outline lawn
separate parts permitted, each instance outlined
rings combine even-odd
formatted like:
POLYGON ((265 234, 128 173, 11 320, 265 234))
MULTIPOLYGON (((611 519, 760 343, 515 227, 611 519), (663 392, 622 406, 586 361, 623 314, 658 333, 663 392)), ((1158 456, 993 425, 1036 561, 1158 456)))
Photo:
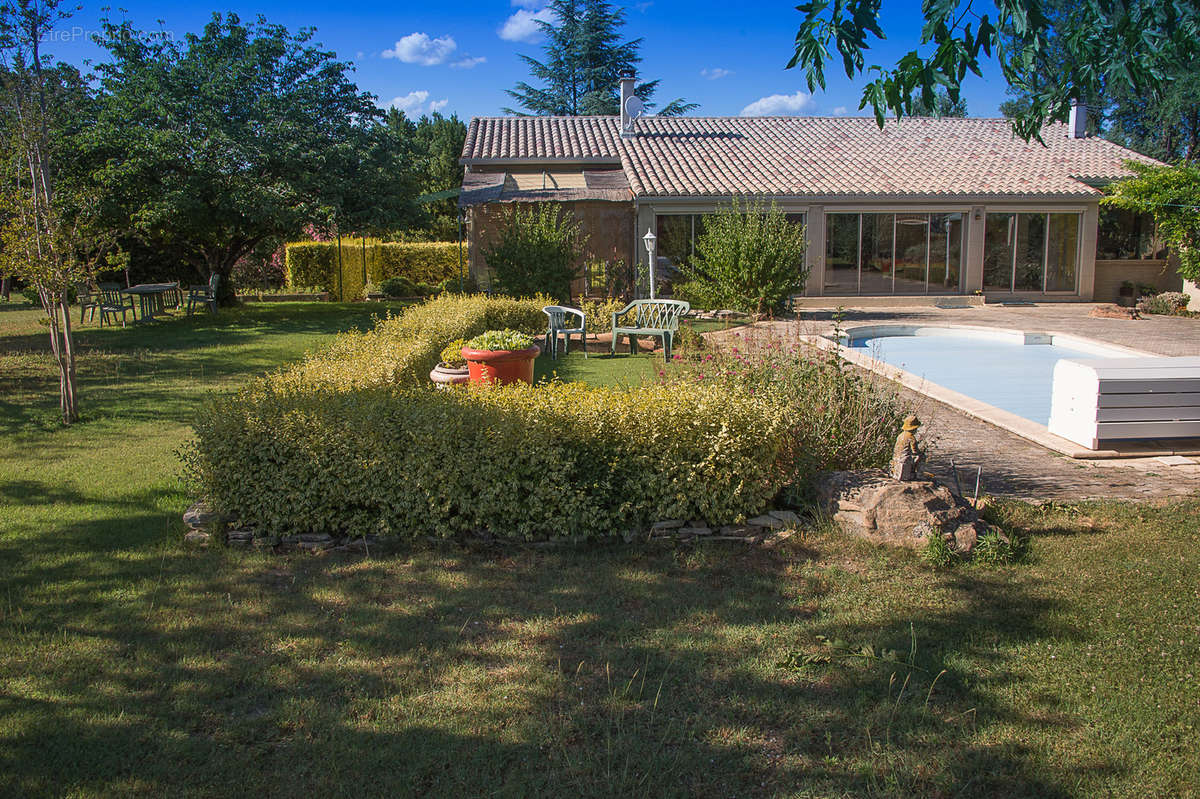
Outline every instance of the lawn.
MULTIPOLYGON (((185 550, 179 515, 190 500, 178 481, 175 450, 187 440, 189 413, 201 396, 302 356, 340 330, 367 325, 380 306, 275 303, 131 328, 80 333, 83 423, 65 431, 55 426, 54 384, 34 312, 0 306, 0 690, 0 795, 9 796, 832 796, 1195 796, 1200 772, 1200 592, 1200 503, 1001 506, 1009 526, 1033 534, 1031 563, 935 571, 911 554, 869 547, 818 525, 776 550, 720 545, 481 550, 421 546, 363 557, 269 556, 253 552, 185 550)), ((560 376, 623 384, 653 374, 655 360, 572 356, 555 363, 560 376)))

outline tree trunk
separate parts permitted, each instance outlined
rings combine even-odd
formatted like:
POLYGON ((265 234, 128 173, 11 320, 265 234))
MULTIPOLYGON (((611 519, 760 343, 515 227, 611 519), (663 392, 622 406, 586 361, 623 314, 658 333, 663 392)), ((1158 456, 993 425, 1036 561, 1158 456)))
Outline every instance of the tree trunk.
POLYGON ((60 295, 54 296, 45 291, 40 291, 43 307, 49 317, 51 350, 59 371, 60 385, 60 409, 63 423, 69 425, 78 420, 76 396, 74 351, 70 319, 70 307, 65 289, 60 295))

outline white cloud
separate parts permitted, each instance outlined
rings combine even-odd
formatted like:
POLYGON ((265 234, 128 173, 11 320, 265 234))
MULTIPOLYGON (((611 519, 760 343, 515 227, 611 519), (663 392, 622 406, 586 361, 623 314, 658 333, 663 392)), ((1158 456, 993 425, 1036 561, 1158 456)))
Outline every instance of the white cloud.
POLYGON ((848 114, 848 108, 845 106, 839 106, 834 108, 832 112, 834 116, 844 116, 848 114))
POLYGON ((449 66, 453 68, 470 69, 478 65, 486 62, 486 57, 466 57, 458 61, 452 62, 449 66))
POLYGON ((405 63, 411 63, 427 66, 442 64, 457 48, 455 40, 448 35, 432 39, 422 31, 405 36, 396 42, 394 48, 382 52, 384 58, 395 58, 405 63))
POLYGON ((799 91, 792 95, 775 94, 761 98, 747 105, 741 112, 741 116, 775 116, 798 115, 813 104, 812 95, 799 91))
POLYGON ((555 19, 550 9, 544 8, 535 11, 529 8, 521 8, 511 15, 498 30, 499 37, 507 41, 534 42, 541 36, 541 28, 538 22, 551 22, 555 19))
POLYGON ((721 68, 706 69, 701 70, 700 75, 710 80, 716 80, 733 74, 732 70, 721 68))
POLYGON ((386 104, 385 108, 395 108, 410 116, 417 116, 424 113, 428 113, 441 110, 448 105, 448 97, 440 100, 429 101, 430 93, 426 90, 415 90, 405 95, 396 97, 386 104))

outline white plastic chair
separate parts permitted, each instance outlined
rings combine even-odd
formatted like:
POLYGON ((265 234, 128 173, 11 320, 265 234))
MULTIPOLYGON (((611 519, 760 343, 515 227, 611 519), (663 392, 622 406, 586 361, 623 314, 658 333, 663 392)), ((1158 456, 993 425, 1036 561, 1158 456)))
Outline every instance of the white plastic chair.
POLYGON ((557 348, 560 333, 564 343, 563 352, 565 356, 569 351, 569 343, 571 334, 579 334, 582 344, 585 357, 587 357, 586 340, 586 321, 585 314, 579 309, 563 306, 552 305, 542 308, 549 319, 549 328, 546 334, 546 344, 553 358, 557 359, 557 348), (568 327, 568 319, 573 316, 578 318, 578 327, 568 327))

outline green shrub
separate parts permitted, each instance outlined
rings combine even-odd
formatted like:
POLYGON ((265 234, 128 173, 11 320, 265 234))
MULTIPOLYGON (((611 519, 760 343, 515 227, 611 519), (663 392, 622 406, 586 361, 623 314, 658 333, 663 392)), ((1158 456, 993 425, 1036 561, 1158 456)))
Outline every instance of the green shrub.
POLYGON ((411 281, 403 277, 392 277, 383 280, 380 284, 381 291, 387 296, 392 298, 403 297, 410 297, 415 296, 416 290, 411 281))
POLYGON ((414 283, 437 285, 452 278, 457 282, 460 268, 458 244, 453 242, 393 242, 376 244, 368 253, 368 273, 373 280, 380 281, 390 277, 404 277, 414 283))
POLYGON ((1188 295, 1182 292, 1164 292, 1150 296, 1144 296, 1137 306, 1138 310, 1145 313, 1172 315, 1179 314, 1187 309, 1189 301, 1188 295))
POLYGON ((336 246, 321 242, 298 242, 285 245, 285 264, 288 287, 311 286, 320 286, 322 290, 337 293, 337 257, 336 246))
POLYGON ((483 253, 497 289, 514 296, 525 296, 540 293, 556 298, 560 302, 566 302, 570 296, 570 284, 576 276, 585 239, 578 221, 558 204, 545 203, 533 205, 513 204, 504 211, 495 243, 483 253))
POLYGON ((533 339, 530 335, 509 329, 502 330, 489 330, 470 339, 464 346, 470 349, 485 351, 515 351, 529 349, 533 344, 533 339))
POLYGON ((404 278, 415 288, 412 293, 398 296, 416 296, 417 284, 435 285, 459 274, 459 252, 457 243, 435 242, 382 242, 376 239, 344 238, 341 249, 341 272, 338 276, 338 242, 294 242, 284 246, 288 286, 318 286, 343 300, 360 297, 366 284, 382 284, 390 278, 404 278))
POLYGON ((684 282, 675 286, 676 298, 685 299, 702 308, 727 308, 756 313, 781 311, 789 297, 803 288, 808 272, 804 256, 806 245, 803 225, 793 223, 773 204, 768 207, 735 199, 731 204, 706 217, 703 232, 697 237, 694 255, 683 264, 684 282))
POLYGON ((581 301, 578 307, 585 315, 585 324, 586 332, 590 334, 609 333, 612 328, 612 314, 620 311, 628 304, 620 299, 591 299, 581 301))
POLYGON ((960 557, 952 548, 941 533, 936 531, 928 535, 926 542, 920 553, 921 559, 934 568, 945 568, 953 565, 959 561, 960 557))
POLYGON ((281 388, 266 381, 235 394, 218 396, 205 404, 195 424, 196 441, 185 456, 186 471, 195 490, 265 535, 309 532, 441 537, 484 530, 504 539, 605 538, 643 529, 658 519, 675 518, 731 522, 760 513, 787 478, 791 444, 786 410, 747 392, 723 386, 649 384, 629 390, 560 383, 441 392, 425 386, 394 386, 339 393, 305 384, 281 388))
POLYGON ((462 355, 461 351, 466 342, 461 338, 450 342, 442 351, 439 357, 440 363, 452 368, 460 368, 466 365, 466 360, 462 355))
POLYGON ((444 279, 438 286, 439 293, 465 294, 477 293, 479 289, 478 285, 474 278, 469 275, 461 277, 456 276, 444 279))

